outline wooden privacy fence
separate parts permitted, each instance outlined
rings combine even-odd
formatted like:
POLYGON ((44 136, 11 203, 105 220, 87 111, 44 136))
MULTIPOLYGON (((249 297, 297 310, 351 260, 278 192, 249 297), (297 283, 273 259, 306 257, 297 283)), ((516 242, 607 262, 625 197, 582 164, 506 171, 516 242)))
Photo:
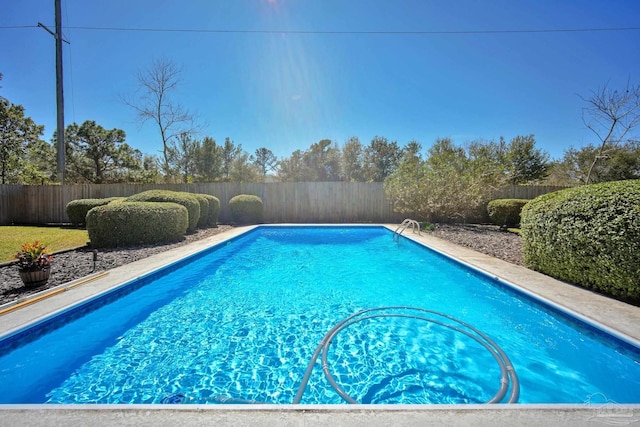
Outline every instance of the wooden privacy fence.
POLYGON ((564 186, 552 186, 530 185, 508 185, 493 192, 493 199, 533 199, 538 196, 544 194, 568 188, 564 186))
POLYGON ((221 205, 219 219, 220 223, 229 223, 230 217, 228 201, 234 196, 241 194, 250 194, 259 196, 263 201, 265 222, 276 223, 397 222, 400 215, 394 212, 381 183, 311 182, 285 183, 205 183, 183 184, 105 184, 50 186, 36 186, 6 185, 0 186, 0 224, 33 224, 66 223, 68 219, 65 210, 66 204, 74 199, 126 196, 152 189, 161 189, 209 194, 219 198, 221 205))
MULTIPOLYGON (((219 219, 221 223, 230 223, 230 217, 228 201, 237 194, 250 194, 260 196, 264 205, 264 221, 268 223, 337 223, 350 222, 396 223, 403 219, 403 215, 394 212, 391 202, 385 193, 383 183, 323 182, 287 182, 283 183, 204 183, 182 184, 92 184, 55 186, 0 185, 0 225, 19 224, 47 224, 68 223, 68 218, 65 211, 66 204, 75 199, 126 196, 152 189, 162 189, 209 194, 217 197, 221 204, 219 219)), ((559 187, 514 186, 496 192, 496 198, 533 198, 538 195, 563 188, 559 187)))

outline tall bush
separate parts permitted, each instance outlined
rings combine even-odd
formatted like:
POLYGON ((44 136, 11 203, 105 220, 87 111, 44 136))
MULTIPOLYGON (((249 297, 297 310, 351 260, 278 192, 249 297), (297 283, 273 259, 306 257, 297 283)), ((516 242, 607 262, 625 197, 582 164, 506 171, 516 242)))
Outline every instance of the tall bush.
POLYGON ((385 180, 385 191, 394 204, 394 211, 422 219, 447 222, 477 220, 485 217, 486 205, 495 189, 505 183, 506 177, 501 164, 500 148, 496 143, 489 144, 473 143, 466 147, 456 146, 451 139, 446 138, 437 140, 428 151, 428 156, 425 161, 417 154, 407 153, 394 173, 385 180))
POLYGON ((131 196, 126 199, 127 202, 173 202, 184 206, 188 212, 188 227, 187 231, 191 232, 195 230, 198 224, 200 217, 200 204, 196 198, 196 197, 189 193, 183 192, 178 192, 166 190, 149 190, 131 196))
POLYGON ((208 226, 217 226, 218 218, 220 210, 220 202, 218 198, 214 196, 207 194, 200 194, 207 199, 209 203, 209 210, 207 216, 208 226))
POLYGON ((122 247, 146 244, 177 241, 185 234, 188 224, 188 210, 183 206, 175 203, 161 202, 125 202, 109 204, 97 207, 90 210, 87 215, 87 229, 92 247, 122 247))
POLYGON ((259 196, 242 194, 244 195, 238 195, 230 199, 229 205, 232 221, 236 224, 242 225, 243 224, 254 224, 262 222, 263 216, 263 203, 259 196))
POLYGON ((196 193, 191 194, 198 200, 200 207, 200 216, 197 225, 199 228, 203 228, 208 225, 209 203, 209 199, 203 195, 196 193))
POLYGON ((527 204, 522 211, 521 227, 525 262, 528 267, 560 279, 622 299, 640 302, 640 180, 627 180, 572 188, 540 196, 527 204))
POLYGON ((105 205, 120 198, 117 197, 113 197, 111 198, 94 198, 73 200, 66 205, 65 210, 71 224, 75 226, 80 226, 85 224, 88 211, 95 207, 105 205))
POLYGON ((520 224, 522 207, 523 208, 529 200, 525 199, 497 199, 490 201, 487 205, 487 212, 492 223, 496 225, 510 227, 515 227, 520 224))

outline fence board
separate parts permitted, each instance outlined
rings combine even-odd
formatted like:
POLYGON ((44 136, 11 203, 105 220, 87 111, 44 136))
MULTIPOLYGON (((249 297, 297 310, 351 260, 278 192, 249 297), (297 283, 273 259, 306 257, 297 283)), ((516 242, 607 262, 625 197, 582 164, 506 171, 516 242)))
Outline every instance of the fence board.
MULTIPOLYGON (((221 206, 219 220, 223 224, 231 221, 228 202, 234 195, 249 194, 260 196, 264 205, 264 220, 268 223, 291 223, 398 222, 404 218, 393 210, 392 203, 386 195, 382 183, 340 182, 285 182, 281 183, 205 183, 183 184, 99 184, 36 186, 12 185, 0 185, 0 224, 44 224, 69 222, 65 210, 67 202, 83 198, 125 197, 151 189, 162 189, 209 194, 220 198, 221 206)), ((564 188, 547 186, 509 186, 495 191, 494 198, 515 198, 532 199, 539 195, 564 188)))
POLYGON ((494 192, 494 198, 530 199, 532 199, 540 195, 568 188, 563 186, 534 186, 530 185, 526 186, 510 185, 511 186, 506 186, 499 189, 494 192))

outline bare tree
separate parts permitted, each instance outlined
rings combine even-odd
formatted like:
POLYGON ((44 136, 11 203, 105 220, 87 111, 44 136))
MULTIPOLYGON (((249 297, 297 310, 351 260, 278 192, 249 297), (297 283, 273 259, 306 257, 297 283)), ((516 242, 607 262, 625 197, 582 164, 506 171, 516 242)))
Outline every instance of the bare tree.
POLYGON ((589 184, 594 167, 599 160, 608 158, 608 152, 620 144, 631 140, 630 132, 640 124, 640 86, 635 86, 627 82, 626 88, 621 92, 609 88, 607 84, 597 91, 593 92, 591 97, 587 98, 580 97, 588 104, 583 109, 583 123, 599 138, 599 147, 591 163, 584 184, 589 184))
POLYGON ((171 95, 180 82, 180 69, 172 60, 164 59, 154 59, 149 67, 138 72, 137 77, 139 88, 134 98, 123 98, 124 102, 136 111, 141 126, 150 120, 158 126, 163 146, 163 166, 165 173, 169 174, 171 170, 170 162, 172 142, 178 139, 180 135, 197 133, 196 119, 194 115, 177 102, 171 99, 171 95))

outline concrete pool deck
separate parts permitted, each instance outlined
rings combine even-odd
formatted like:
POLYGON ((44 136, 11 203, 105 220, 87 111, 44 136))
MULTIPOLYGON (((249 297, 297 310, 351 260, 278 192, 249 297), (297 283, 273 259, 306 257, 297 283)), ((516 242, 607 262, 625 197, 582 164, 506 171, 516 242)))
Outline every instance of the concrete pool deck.
MULTIPOLYGON (((534 405, 528 404, 500 405, 254 405, 250 406, 222 405, 0 405, 0 426, 42 426, 59 425, 74 426, 97 425, 148 426, 165 425, 193 426, 206 425, 318 425, 349 426, 394 425, 418 426, 435 425, 513 425, 532 426, 549 425, 578 426, 590 424, 626 424, 640 423, 640 404, 620 405, 611 401, 570 405, 534 405)), ((616 301, 577 287, 569 285, 528 269, 494 258, 423 233, 419 236, 406 229, 403 235, 474 267, 504 282, 516 285, 521 289, 606 330, 632 343, 640 344, 640 308, 616 301)), ((253 227, 239 227, 212 237, 116 268, 96 276, 64 285, 18 304, 0 306, 0 336, 19 329, 27 324, 47 317, 70 306, 156 270, 170 263, 242 234, 253 227)), ((398 225, 385 225, 393 231, 398 225)))

